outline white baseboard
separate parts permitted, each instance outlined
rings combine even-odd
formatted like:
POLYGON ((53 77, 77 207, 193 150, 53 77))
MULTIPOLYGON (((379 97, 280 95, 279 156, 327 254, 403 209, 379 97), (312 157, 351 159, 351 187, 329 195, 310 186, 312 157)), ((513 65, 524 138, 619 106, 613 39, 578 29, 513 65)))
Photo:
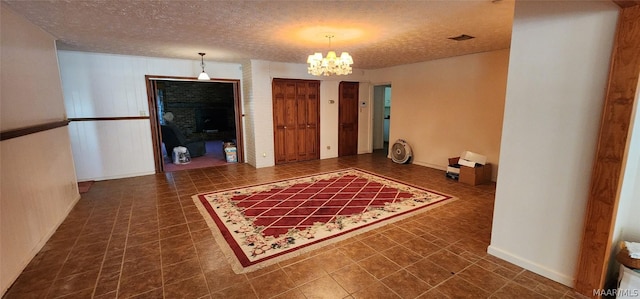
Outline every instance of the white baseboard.
POLYGON ((82 178, 78 177, 78 181, 100 181, 105 180, 118 179, 134 177, 147 175, 151 175, 155 174, 155 171, 147 171, 149 172, 130 173, 117 175, 109 176, 98 177, 82 178))
MULTIPOLYGON (((412 164, 415 164, 421 166, 427 167, 439 170, 445 171, 447 170, 447 166, 438 165, 434 164, 426 163, 418 161, 413 161, 412 164)), ((497 180, 497 175, 496 177, 492 177, 491 181, 494 182, 498 181, 497 180)))
POLYGON ((540 275, 550 279, 567 286, 572 287, 575 285, 575 278, 570 276, 566 274, 560 273, 541 265, 518 256, 498 248, 492 245, 488 246, 488 253, 494 256, 504 260, 540 275))
POLYGON ((426 163, 418 161, 413 161, 410 163, 415 164, 421 166, 427 167, 440 170, 446 171, 446 166, 443 166, 434 164, 426 163))
POLYGON ((80 199, 81 199, 81 195, 78 193, 72 204, 70 204, 65 213, 64 216, 59 219, 58 223, 51 228, 47 233, 30 251, 27 259, 23 260, 21 263, 21 270, 14 275, 9 279, 10 283, 0 291, 0 296, 3 296, 12 284, 16 281, 19 276, 33 259, 40 251, 44 246, 49 239, 51 238, 58 228, 64 221, 80 199))

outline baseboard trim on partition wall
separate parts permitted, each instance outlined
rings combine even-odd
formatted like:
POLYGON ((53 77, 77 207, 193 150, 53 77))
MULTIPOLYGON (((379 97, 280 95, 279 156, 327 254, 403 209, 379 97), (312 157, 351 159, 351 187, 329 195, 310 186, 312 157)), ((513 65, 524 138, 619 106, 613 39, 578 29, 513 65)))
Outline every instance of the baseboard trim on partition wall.
POLYGON ((410 163, 415 164, 421 166, 427 167, 439 170, 446 171, 446 166, 436 165, 437 164, 426 163, 418 161, 413 161, 410 163))
POLYGON ((569 287, 573 287, 575 284, 575 278, 558 272, 541 265, 528 260, 503 250, 491 245, 488 248, 488 253, 494 256, 521 267, 525 269, 560 283, 569 287))
POLYGON ((116 179, 128 178, 133 177, 149 175, 154 175, 156 171, 147 171, 149 172, 131 173, 111 176, 99 177, 91 177, 87 178, 81 177, 77 177, 78 181, 100 181, 116 179))
POLYGON ((58 227, 62 224, 72 210, 81 198, 81 195, 78 193, 76 197, 67 209, 63 217, 58 221, 57 225, 53 226, 51 230, 42 238, 30 252, 27 259, 21 262, 21 271, 10 277, 10 283, 6 286, 2 286, 2 290, 0 290, 0 297, 5 295, 7 291, 13 284, 28 265, 33 259, 42 249, 46 243, 53 235, 57 231, 58 227))

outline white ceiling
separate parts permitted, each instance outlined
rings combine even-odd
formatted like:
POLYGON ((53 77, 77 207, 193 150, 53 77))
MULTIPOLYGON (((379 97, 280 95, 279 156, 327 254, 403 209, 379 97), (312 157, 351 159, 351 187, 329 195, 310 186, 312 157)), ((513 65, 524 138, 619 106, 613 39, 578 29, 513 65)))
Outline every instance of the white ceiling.
POLYGON ((194 1, 106 0, 98 1, 60 0, 46 1, 2 0, 8 7, 58 38, 58 49, 146 56, 180 58, 199 60, 198 52, 206 52, 205 60, 235 62, 257 59, 282 62, 305 63, 308 55, 319 51, 325 54, 329 50, 329 39, 324 36, 329 33, 335 36, 331 42, 331 49, 337 52, 348 51, 354 58, 353 68, 373 69, 486 51, 508 48, 510 44, 514 0, 420 1, 194 1), (475 36, 475 39, 459 42, 447 38, 463 34, 475 36))

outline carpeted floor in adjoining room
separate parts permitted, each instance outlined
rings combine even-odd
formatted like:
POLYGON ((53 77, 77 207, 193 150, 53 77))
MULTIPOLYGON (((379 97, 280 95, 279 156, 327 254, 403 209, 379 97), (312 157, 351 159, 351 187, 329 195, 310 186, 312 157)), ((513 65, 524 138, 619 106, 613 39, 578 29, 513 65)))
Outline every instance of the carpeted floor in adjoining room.
POLYGON ((171 172, 203 168, 224 165, 228 163, 235 163, 233 162, 227 162, 225 154, 223 150, 223 141, 219 140, 210 140, 205 142, 206 153, 202 156, 191 158, 191 162, 187 164, 173 164, 172 160, 171 153, 167 153, 163 145, 162 149, 163 153, 164 172, 171 172))
POLYGON ((4 297, 9 298, 129 298, 454 298, 577 298, 569 288, 486 254, 490 238, 495 185, 467 186, 445 178, 444 172, 415 165, 397 165, 380 153, 364 155, 297 163, 258 169, 243 163, 124 179, 95 182, 88 193, 82 194, 82 198, 51 239, 28 266, 4 297), (253 272, 238 275, 233 272, 190 196, 198 193, 272 181, 349 167, 356 167, 412 184, 456 196, 458 200, 414 216, 253 272))

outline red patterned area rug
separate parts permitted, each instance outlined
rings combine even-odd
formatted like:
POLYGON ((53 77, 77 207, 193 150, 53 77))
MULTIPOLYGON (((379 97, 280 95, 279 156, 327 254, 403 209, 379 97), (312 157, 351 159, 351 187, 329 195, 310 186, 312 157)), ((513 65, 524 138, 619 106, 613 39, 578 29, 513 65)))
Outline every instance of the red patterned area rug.
POLYGON ((199 194, 192 197, 200 210, 236 273, 249 272, 308 251, 405 218, 451 200, 452 196, 414 186, 354 168, 239 188, 199 194))

